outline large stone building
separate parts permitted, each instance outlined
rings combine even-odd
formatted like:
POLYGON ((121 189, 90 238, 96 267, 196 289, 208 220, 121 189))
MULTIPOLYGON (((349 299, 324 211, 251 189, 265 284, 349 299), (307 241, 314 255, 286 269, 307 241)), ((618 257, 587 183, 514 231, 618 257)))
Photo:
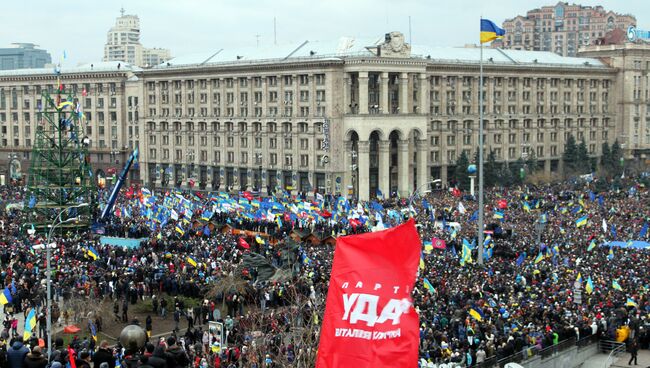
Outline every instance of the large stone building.
MULTIPOLYGON (((462 150, 472 158, 477 149, 479 118, 479 48, 424 48, 405 44, 403 35, 396 31, 376 40, 342 39, 337 42, 310 42, 267 49, 227 50, 175 58, 160 66, 145 70, 123 64, 111 63, 61 71, 65 86, 89 92, 83 101, 95 170, 119 169, 133 147, 140 148, 140 167, 131 178, 153 187, 192 186, 207 190, 227 190, 283 188, 301 191, 314 190, 354 194, 365 199, 381 193, 398 192, 404 196, 433 179, 449 182, 462 150)), ((484 49, 485 150, 494 150, 498 161, 511 162, 534 154, 546 174, 561 171, 564 145, 569 134, 585 142, 591 156, 600 156, 602 143, 621 139, 630 159, 650 148, 650 142, 644 137, 648 116, 648 82, 643 77, 634 84, 635 67, 649 68, 650 50, 634 45, 624 46, 634 52, 595 49, 586 51, 591 58, 563 57, 552 53, 493 49, 484 49), (639 104, 639 138, 634 147, 627 145, 636 122, 618 107, 634 87, 639 103, 629 102, 632 113, 639 104), (620 70, 621 65, 630 63, 634 71, 620 70)), ((52 88, 56 77, 48 70, 0 73, 0 126, 2 134, 0 165, 6 163, 7 153, 17 152, 26 167, 34 130, 39 89, 52 88)))
POLYGON ((170 51, 166 49, 156 48, 144 48, 140 42, 140 22, 138 16, 134 15, 125 15, 124 9, 121 9, 121 16, 116 19, 115 27, 111 27, 107 35, 107 41, 104 47, 104 61, 121 61, 128 64, 148 68, 158 65, 171 58, 170 51))
POLYGON ((504 39, 494 43, 493 47, 521 50, 549 51, 566 56, 575 56, 580 48, 594 43, 598 39, 604 37, 606 33, 615 29, 627 30, 629 26, 636 25, 636 18, 631 15, 624 15, 605 10, 602 6, 583 6, 559 1, 555 6, 546 6, 528 11, 524 17, 520 15, 504 21, 503 27, 506 31, 504 39))
POLYGON ((46 50, 38 49, 36 44, 29 43, 14 43, 10 48, 0 48, 0 70, 26 69, 31 68, 42 68, 51 63, 51 56, 46 50))

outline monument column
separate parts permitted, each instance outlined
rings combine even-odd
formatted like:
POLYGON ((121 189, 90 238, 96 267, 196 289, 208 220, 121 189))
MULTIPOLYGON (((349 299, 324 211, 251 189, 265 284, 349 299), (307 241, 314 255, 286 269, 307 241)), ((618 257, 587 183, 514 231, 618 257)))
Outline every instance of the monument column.
POLYGON ((399 83, 399 110, 400 114, 409 114, 408 100, 409 96, 408 95, 408 85, 409 81, 408 77, 408 73, 401 73, 399 83))
POLYGON ((369 79, 368 76, 368 72, 359 72, 358 82, 359 84, 359 114, 368 114, 368 83, 369 79))
POLYGON ((382 114, 390 114, 388 83, 389 81, 389 72, 382 72, 381 74, 380 81, 381 85, 380 86, 380 108, 382 114))

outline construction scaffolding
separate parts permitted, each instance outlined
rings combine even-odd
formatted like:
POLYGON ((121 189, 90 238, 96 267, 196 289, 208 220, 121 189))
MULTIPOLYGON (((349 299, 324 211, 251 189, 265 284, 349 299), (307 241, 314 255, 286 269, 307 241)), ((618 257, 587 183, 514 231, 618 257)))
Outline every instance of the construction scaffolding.
POLYGON ((49 227, 56 224, 58 229, 79 230, 89 227, 95 203, 96 190, 88 152, 89 138, 84 135, 83 116, 77 99, 61 87, 54 94, 54 99, 46 90, 42 94, 42 105, 38 114, 35 143, 32 152, 24 207, 30 222, 38 232, 46 232, 49 227))

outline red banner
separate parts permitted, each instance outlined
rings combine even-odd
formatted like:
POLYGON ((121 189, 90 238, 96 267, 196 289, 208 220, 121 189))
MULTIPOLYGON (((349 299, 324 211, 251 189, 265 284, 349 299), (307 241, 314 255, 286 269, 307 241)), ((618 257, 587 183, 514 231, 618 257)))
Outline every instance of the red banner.
POLYGON ((446 249, 446 241, 442 239, 436 238, 432 238, 432 247, 435 249, 446 249))
POLYGON ((343 237, 337 239, 316 364, 316 368, 418 367, 419 328, 419 318, 413 307, 411 296, 421 252, 421 241, 412 219, 405 224, 383 231, 343 237))

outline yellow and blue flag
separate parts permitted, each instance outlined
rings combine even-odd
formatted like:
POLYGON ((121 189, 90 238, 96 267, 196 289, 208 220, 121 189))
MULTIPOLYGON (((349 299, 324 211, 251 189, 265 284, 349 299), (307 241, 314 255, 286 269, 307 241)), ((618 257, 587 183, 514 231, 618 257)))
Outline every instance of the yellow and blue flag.
POLYGON ((180 223, 180 222, 176 224, 175 231, 179 233, 182 237, 183 235, 184 237, 185 231, 182 227, 180 223))
POLYGON ((429 279, 424 278, 423 282, 424 286, 425 289, 428 290, 430 294, 434 294, 435 292, 435 290, 433 286, 428 280, 429 279))
POLYGON ((485 19, 480 19, 480 44, 490 42, 496 39, 501 38, 505 35, 505 30, 496 26, 496 24, 489 20, 485 19))
POLYGON ((530 207, 529 203, 524 201, 523 204, 523 210, 527 212, 530 212, 531 211, 531 207, 530 207))
POLYGON ((262 245, 266 243, 265 242, 264 239, 259 235, 257 235, 255 236, 255 240, 258 244, 262 245))
POLYGON ((634 299, 628 297, 626 302, 626 306, 630 306, 633 307, 638 308, 638 304, 636 303, 634 299))
POLYGON ((8 287, 7 288, 6 287, 1 295, 0 293, 0 303, 1 305, 5 305, 12 302, 12 299, 11 292, 8 287))
POLYGON ((86 254, 90 257, 94 259, 92 260, 97 260, 99 257, 97 250, 95 250, 92 246, 88 246, 86 252, 86 254))
POLYGON ((535 265, 536 264, 540 262, 544 259, 544 256, 542 252, 540 251, 534 261, 535 265))
POLYGON ((197 262, 192 256, 188 256, 187 259, 187 261, 191 266, 196 267, 198 263, 197 262))
POLYGON ((576 227, 580 227, 586 225, 587 223, 588 218, 586 215, 576 220, 576 227))
POLYGON ((612 284, 613 289, 620 291, 624 291, 623 290, 619 283, 615 280, 614 281, 613 279, 612 284))
POLYGON ((474 306, 475 307, 470 308, 469 312, 470 316, 471 316, 478 321, 481 322, 484 317, 483 311, 478 307, 474 306))
POLYGON ((35 310, 36 309, 32 308, 29 313, 27 317, 25 319, 25 323, 23 339, 25 341, 29 340, 31 338, 33 329, 36 325, 36 319, 35 310))
POLYGON ((609 260, 613 260, 614 258, 613 247, 610 247, 609 252, 607 258, 609 260))
POLYGON ((493 217, 495 219, 503 219, 504 217, 504 213, 500 211, 495 211, 493 217))
POLYGON ((422 251, 421 254, 419 265, 419 268, 423 270, 425 269, 424 254, 422 251))
POLYGON ((592 239, 587 250, 589 251, 593 250, 596 246, 596 242, 595 239, 592 239))
POLYGON ((591 277, 589 277, 586 283, 585 290, 588 294, 591 294, 593 291, 593 283, 591 277))
POLYGON ((579 272, 576 280, 577 282, 582 283, 583 281, 582 277, 580 272, 579 272))

